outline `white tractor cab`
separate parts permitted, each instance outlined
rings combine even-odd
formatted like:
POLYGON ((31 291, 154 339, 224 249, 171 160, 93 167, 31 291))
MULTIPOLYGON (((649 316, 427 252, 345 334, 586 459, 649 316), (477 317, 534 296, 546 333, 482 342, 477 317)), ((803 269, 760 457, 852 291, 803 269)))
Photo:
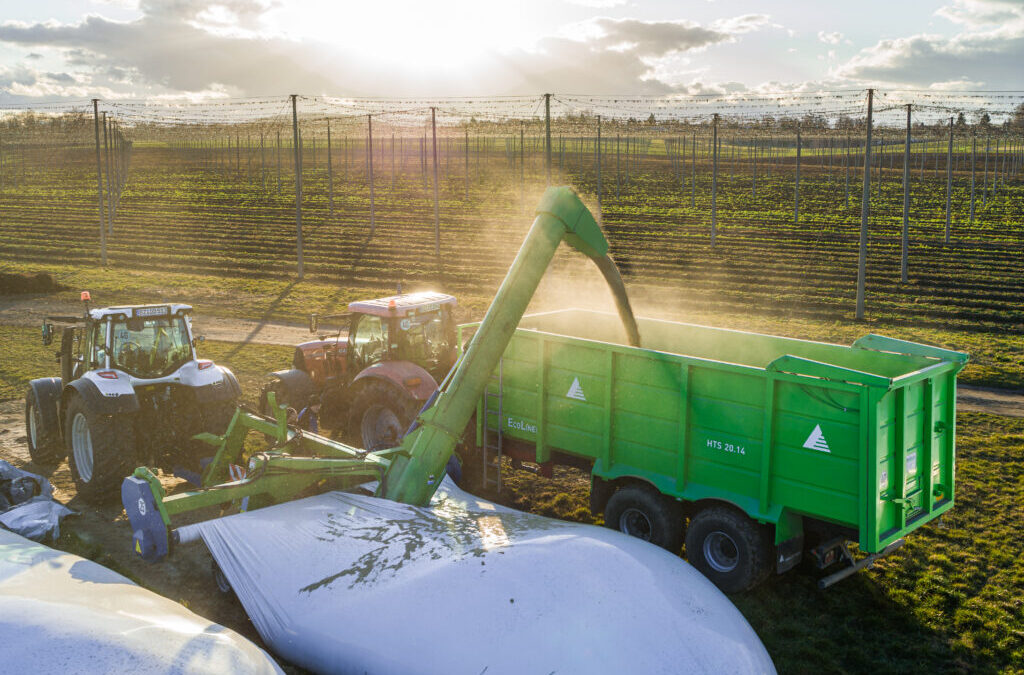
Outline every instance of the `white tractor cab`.
POLYGON ((234 413, 241 388, 231 371, 208 360, 197 358, 196 345, 203 339, 192 336, 191 306, 177 303, 89 309, 89 293, 82 293, 86 313, 80 317, 47 317, 42 326, 43 345, 52 344, 55 324, 61 324, 61 349, 55 353, 61 369, 61 377, 33 379, 26 394, 26 429, 31 460, 40 466, 56 465, 66 456, 80 496, 91 502, 118 497, 120 483, 133 467, 150 463, 198 483, 202 459, 208 446, 191 438, 200 432, 223 433, 234 413))

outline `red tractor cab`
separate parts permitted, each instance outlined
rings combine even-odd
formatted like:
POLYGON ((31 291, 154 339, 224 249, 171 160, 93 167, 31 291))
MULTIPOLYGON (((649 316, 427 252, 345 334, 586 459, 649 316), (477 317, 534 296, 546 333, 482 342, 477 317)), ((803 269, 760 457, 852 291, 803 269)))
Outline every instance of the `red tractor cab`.
POLYGON ((369 450, 395 445, 454 364, 457 356, 454 316, 455 296, 432 292, 418 292, 350 303, 346 313, 326 316, 311 315, 310 329, 319 338, 296 346, 291 369, 272 373, 261 395, 261 405, 266 405, 266 391, 274 391, 278 401, 294 409, 296 421, 306 426, 318 418, 326 427, 343 428, 348 441, 369 450), (333 333, 320 331, 323 321, 341 326, 333 333))

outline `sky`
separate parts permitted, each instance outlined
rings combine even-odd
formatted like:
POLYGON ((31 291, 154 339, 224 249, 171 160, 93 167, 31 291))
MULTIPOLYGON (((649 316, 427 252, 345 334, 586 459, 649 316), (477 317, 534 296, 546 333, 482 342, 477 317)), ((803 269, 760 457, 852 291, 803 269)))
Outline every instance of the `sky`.
POLYGON ((477 0, 0 0, 0 102, 98 98, 107 99, 207 100, 292 94, 381 97, 534 95, 540 93, 642 95, 855 89, 870 87, 952 90, 1024 90, 1024 0, 772 1, 730 0, 530 0, 518 3, 477 0))

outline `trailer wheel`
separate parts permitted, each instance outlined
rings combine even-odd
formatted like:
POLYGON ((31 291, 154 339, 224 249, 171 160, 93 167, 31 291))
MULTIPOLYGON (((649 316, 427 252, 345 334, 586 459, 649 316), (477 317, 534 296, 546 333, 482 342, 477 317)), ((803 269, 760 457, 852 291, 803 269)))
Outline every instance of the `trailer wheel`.
POLYGON ((133 425, 130 417, 95 414, 79 395, 70 399, 65 420, 65 437, 71 473, 78 493, 86 502, 100 503, 120 497, 120 485, 124 477, 131 472, 130 461, 133 455, 133 425))
POLYGON ((682 546, 684 528, 682 504, 660 493, 652 487, 635 484, 619 488, 608 501, 604 513, 605 526, 619 530, 627 534, 655 544, 673 553, 678 553, 682 546))
POLYGON ((771 571, 771 546, 768 528, 757 523, 745 515, 725 506, 712 506, 704 509, 691 518, 686 537, 686 556, 689 562, 724 592, 733 593, 747 590, 762 582, 771 571))
POLYGON ((372 380, 358 393, 353 401, 347 427, 348 435, 351 442, 369 451, 377 450, 397 445, 419 411, 421 404, 407 393, 384 381, 372 380))
POLYGON ((40 406, 39 397, 35 390, 30 388, 26 395, 25 415, 26 433, 29 452, 32 462, 41 467, 51 467, 60 463, 64 456, 63 448, 59 436, 59 423, 47 424, 40 406))

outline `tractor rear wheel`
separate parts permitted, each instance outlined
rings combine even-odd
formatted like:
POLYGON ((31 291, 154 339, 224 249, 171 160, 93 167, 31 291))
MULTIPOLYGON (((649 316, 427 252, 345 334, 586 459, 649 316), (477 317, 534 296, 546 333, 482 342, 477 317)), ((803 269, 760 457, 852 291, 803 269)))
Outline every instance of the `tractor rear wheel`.
POLYGON ((617 490, 608 501, 604 513, 605 525, 610 528, 619 530, 629 535, 648 541, 677 554, 683 545, 684 516, 681 504, 675 500, 660 493, 654 487, 638 484, 631 484, 617 490))
POLYGON ((81 396, 75 396, 68 404, 65 419, 65 437, 71 472, 79 495, 86 501, 93 503, 102 503, 120 496, 120 485, 124 477, 130 473, 134 447, 134 434, 131 417, 124 415, 103 415, 93 412, 81 396))
POLYGON ((353 402, 347 428, 350 442, 370 451, 378 450, 396 446, 415 418, 422 403, 397 387, 382 381, 371 381, 358 393, 353 402))
POLYGON ((769 529, 734 509, 726 506, 711 506, 702 510, 691 519, 686 537, 686 557, 689 562, 724 592, 733 593, 747 590, 762 582, 770 574, 772 561, 769 529))
POLYGON ((26 431, 29 452, 32 462, 41 467, 52 467, 60 463, 65 454, 60 440, 58 424, 47 424, 40 406, 39 397, 34 389, 29 389, 26 395, 25 417, 26 431))

